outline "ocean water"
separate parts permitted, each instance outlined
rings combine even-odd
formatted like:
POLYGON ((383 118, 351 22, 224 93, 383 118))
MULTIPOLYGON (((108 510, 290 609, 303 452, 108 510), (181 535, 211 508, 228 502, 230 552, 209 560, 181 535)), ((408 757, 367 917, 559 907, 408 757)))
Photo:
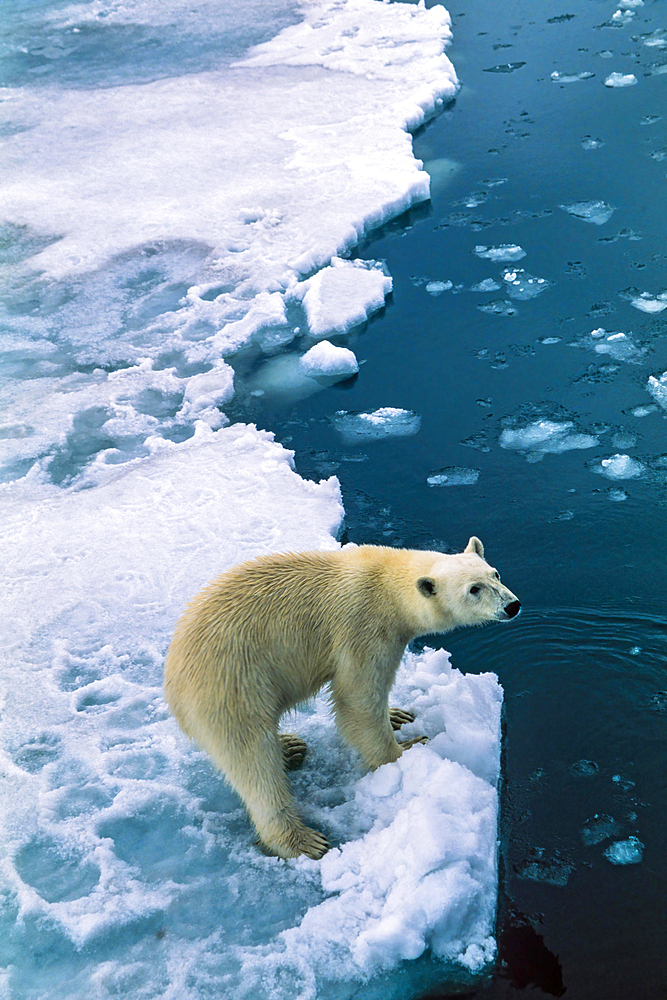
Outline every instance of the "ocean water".
POLYGON ((345 341, 361 363, 358 376, 306 401, 253 411, 296 451, 298 471, 314 478, 332 472, 340 478, 351 541, 458 549, 473 532, 525 606, 520 621, 501 633, 486 629, 447 637, 455 662, 465 670, 496 670, 506 692, 503 897, 499 930, 501 964, 492 983, 467 995, 500 998, 532 991, 589 999, 661 996, 667 987, 664 959, 667 950, 664 780, 667 628, 665 586, 667 414, 649 380, 667 368, 667 318, 660 295, 666 290, 666 12, 661 2, 626 7, 622 17, 604 0, 576 0, 567 4, 453 4, 454 43, 451 54, 463 85, 454 105, 416 134, 415 151, 431 174, 431 200, 373 235, 359 255, 386 262, 394 287, 385 311, 345 341), (338 434, 336 412, 372 413, 383 407, 399 408, 421 419, 414 435, 353 443, 338 434), (633 87, 604 86, 612 72, 636 76, 633 87), (612 863, 616 841, 627 864, 612 863))

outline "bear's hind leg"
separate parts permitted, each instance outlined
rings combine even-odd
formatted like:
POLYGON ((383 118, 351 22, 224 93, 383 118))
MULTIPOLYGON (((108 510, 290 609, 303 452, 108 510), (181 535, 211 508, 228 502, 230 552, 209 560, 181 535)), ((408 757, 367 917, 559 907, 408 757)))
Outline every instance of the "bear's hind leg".
POLYGON ((223 755, 218 747, 209 751, 245 804, 261 841, 269 852, 283 858, 297 857, 302 854, 317 860, 327 852, 329 845, 325 837, 317 831, 304 825, 296 810, 286 774, 282 742, 274 729, 260 733, 250 739, 228 744, 223 755))
POLYGON ((304 761, 307 751, 307 745, 298 735, 290 733, 280 733, 279 738, 282 748, 283 760, 286 770, 294 770, 300 768, 304 761))

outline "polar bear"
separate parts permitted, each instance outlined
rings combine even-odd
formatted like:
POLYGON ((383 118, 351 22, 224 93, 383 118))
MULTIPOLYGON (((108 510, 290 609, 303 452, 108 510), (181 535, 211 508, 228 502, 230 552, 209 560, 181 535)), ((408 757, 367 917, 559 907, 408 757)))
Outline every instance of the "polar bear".
POLYGON ((286 859, 304 854, 317 860, 330 848, 323 834, 303 824, 293 802, 286 771, 302 762, 307 746, 297 735, 278 733, 279 718, 289 709, 315 695, 323 685, 329 684, 338 729, 371 769, 395 760, 417 739, 398 744, 393 731, 414 718, 411 712, 388 708, 388 695, 407 644, 420 635, 447 632, 459 626, 511 620, 519 613, 520 601, 501 583, 498 572, 485 561, 482 543, 473 536, 462 554, 453 554, 362 545, 337 550, 267 555, 236 566, 207 585, 189 605, 178 624, 165 661, 165 695, 170 708, 184 732, 209 754, 245 803, 259 837, 269 852, 286 859))

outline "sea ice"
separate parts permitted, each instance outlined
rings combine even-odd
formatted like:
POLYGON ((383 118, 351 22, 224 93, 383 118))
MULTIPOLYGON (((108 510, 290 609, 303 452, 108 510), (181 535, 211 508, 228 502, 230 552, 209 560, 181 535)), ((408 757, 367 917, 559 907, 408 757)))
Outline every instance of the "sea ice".
POLYGON ((586 846, 593 846, 613 837, 618 836, 621 832, 620 824, 615 821, 612 817, 607 815, 596 814, 593 818, 588 820, 580 832, 581 838, 583 842, 586 846))
POLYGON ((598 149, 605 145, 604 140, 588 135, 582 137, 581 144, 585 150, 593 150, 598 149))
POLYGON ((431 296, 437 297, 445 291, 451 290, 454 284, 450 281, 430 281, 425 285, 425 289, 431 296))
POLYGON ((507 269, 502 272, 502 277, 507 287, 507 292, 510 297, 521 301, 532 299, 551 286, 552 283, 543 278, 537 278, 522 269, 507 269))
POLYGON ((572 421, 557 422, 541 418, 521 428, 505 428, 500 435, 500 446, 506 449, 515 450, 525 455, 529 462, 538 462, 547 454, 559 454, 570 450, 585 449, 597 446, 599 442, 598 438, 592 435, 577 432, 572 421))
POLYGON ((501 284, 492 278, 487 278, 470 287, 471 292, 493 292, 501 289, 501 284))
POLYGON ((478 310, 491 315, 512 316, 517 315, 518 311, 516 307, 508 300, 495 299, 477 306, 478 310))
POLYGON ((375 411, 355 413, 343 410, 337 411, 332 420, 334 427, 347 443, 360 443, 370 440, 379 440, 387 438, 411 436, 417 433, 421 426, 421 416, 413 411, 394 407, 382 407, 375 411))
POLYGON ((667 410, 667 371, 658 376, 649 376, 647 388, 650 393, 660 406, 667 410))
POLYGON ((602 201, 594 201, 575 203, 567 205, 560 205, 561 209, 583 221, 597 225, 602 225, 610 219, 615 210, 615 208, 602 201))
POLYGON ((592 471, 603 475, 610 479, 617 480, 635 479, 640 477, 644 472, 646 468, 644 464, 626 454, 618 453, 607 458, 601 459, 599 463, 592 466, 592 471))
POLYGON ((514 244, 504 244, 497 246, 476 246, 473 252, 481 258, 491 260, 495 262, 515 262, 526 256, 526 252, 519 246, 514 244))
POLYGON ((613 864, 618 865, 625 865, 642 863, 644 845, 636 836, 632 836, 624 841, 618 841, 609 846, 603 853, 606 858, 613 864))
POLYGON ((445 467, 432 472, 427 478, 427 484, 432 487, 437 486, 448 486, 473 485, 478 481, 480 474, 480 470, 476 469, 461 467, 445 467))
POLYGON ((334 379, 338 380, 347 378, 359 371, 359 366, 354 352, 349 349, 333 345, 331 342, 325 340, 319 342, 307 351, 300 359, 300 366, 307 375, 314 378, 334 379))
POLYGON ((574 346, 583 346, 597 354, 608 355, 619 361, 631 363, 640 363, 646 352, 646 348, 637 345, 630 334, 622 332, 608 332, 602 328, 598 328, 574 342, 574 346))
POLYGON ((314 338, 318 339, 347 333, 352 328, 366 321, 370 315, 384 306, 385 299, 392 289, 392 280, 384 271, 381 264, 374 261, 355 260, 351 261, 333 257, 329 266, 322 268, 312 277, 298 284, 292 290, 288 298, 301 301, 307 316, 309 333, 314 338))
POLYGON ((585 71, 574 73, 570 73, 555 71, 551 72, 551 80, 555 83, 571 83, 589 79, 595 76, 595 73, 589 71, 585 71))
POLYGON ((634 74, 623 74, 619 72, 613 72, 604 81, 605 86, 612 88, 624 88, 635 85, 639 82, 634 74))
POLYGON ((647 292, 643 292, 636 296, 629 299, 632 305, 641 311, 651 314, 657 314, 667 309, 667 290, 653 297, 647 292))

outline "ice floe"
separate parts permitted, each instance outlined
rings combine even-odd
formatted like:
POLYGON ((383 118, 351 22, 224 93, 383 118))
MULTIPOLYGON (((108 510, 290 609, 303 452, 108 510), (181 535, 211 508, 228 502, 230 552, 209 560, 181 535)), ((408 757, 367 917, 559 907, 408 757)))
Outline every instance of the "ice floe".
POLYGON ((560 205, 561 209, 581 220, 596 225, 602 225, 610 219, 615 210, 615 208, 600 200, 593 200, 595 201, 582 202, 565 205, 560 205))
POLYGON ((636 836, 632 836, 624 841, 617 841, 612 844, 603 852, 605 857, 614 865, 625 865, 642 863, 643 855, 644 845, 636 836))
POLYGON ((321 377, 326 378, 345 379, 359 371, 359 365, 354 352, 349 349, 334 345, 330 342, 325 340, 315 345, 300 358, 300 366, 307 376, 316 378, 321 377))
POLYGON ((618 72, 614 72, 604 79, 604 85, 610 88, 625 88, 636 85, 638 81, 634 74, 625 74, 618 72))
POLYGON ((501 432, 499 443, 502 448, 517 451, 525 456, 529 462, 539 462, 546 454, 558 454, 572 450, 587 449, 599 445, 599 440, 596 436, 578 432, 573 421, 557 421, 546 419, 538 419, 522 427, 506 428, 501 432))
POLYGON ((595 816, 588 820, 580 831, 581 839, 586 846, 593 846, 603 842, 604 840, 613 838, 621 833, 621 825, 609 815, 599 814, 595 814, 595 816))
POLYGON ((510 317, 518 314, 518 309, 508 300, 495 299, 477 306, 478 310, 487 314, 505 316, 510 317))
POLYGON ((526 252, 519 245, 513 244, 503 244, 498 246, 476 246, 473 251, 480 258, 491 260, 495 262, 515 262, 526 256, 526 252))
POLYGON ((371 440, 379 440, 387 438, 412 436, 421 429, 421 416, 411 410, 384 406, 372 412, 359 412, 337 411, 332 420, 335 429, 347 443, 361 443, 371 440))
POLYGON ((446 281, 430 281, 425 284, 425 291, 432 296, 437 297, 445 291, 451 290, 453 287, 453 283, 448 280, 446 281))
POLYGON ((523 301, 531 299, 537 296, 550 287, 552 283, 543 278, 538 278, 521 269, 507 269, 502 272, 503 281, 506 283, 507 292, 511 298, 523 301))
POLYGON ((595 77, 595 73, 588 71, 584 71, 573 73, 571 73, 556 71, 551 72, 551 82, 564 84, 578 82, 595 77))
POLYGON ((392 279, 384 271, 380 263, 373 261, 354 260, 350 261, 334 257, 329 265, 323 268, 312 277, 298 284, 292 289, 289 298, 301 301, 305 310, 310 335, 317 339, 346 333, 354 327, 366 321, 369 316, 384 306, 385 299, 392 289, 392 279))
POLYGON ((667 307, 667 291, 664 291, 655 296, 651 296, 649 292, 642 292, 634 296, 628 295, 630 303, 638 310, 651 314, 656 314, 664 311, 667 307))
POLYGON ((470 287, 470 291, 475 292, 494 292, 501 289, 501 284, 492 278, 487 278, 470 287))
POLYGON ((480 474, 480 470, 471 468, 453 466, 439 469, 429 474, 426 481, 430 487, 470 485, 474 485, 478 481, 480 474))
POLYGON ((667 371, 658 376, 649 376, 647 387, 648 390, 656 401, 663 409, 667 410, 667 371))
POLYGON ((619 480, 636 479, 642 476, 647 467, 641 462, 626 454, 620 453, 615 454, 602 459, 591 467, 591 471, 604 475, 607 479, 619 480))
POLYGON ((627 334, 623 332, 608 332, 603 328, 597 328, 573 343, 573 346, 582 346, 598 354, 610 356, 616 360, 637 364, 641 362, 646 352, 646 347, 640 346, 635 342, 631 334, 627 334))

